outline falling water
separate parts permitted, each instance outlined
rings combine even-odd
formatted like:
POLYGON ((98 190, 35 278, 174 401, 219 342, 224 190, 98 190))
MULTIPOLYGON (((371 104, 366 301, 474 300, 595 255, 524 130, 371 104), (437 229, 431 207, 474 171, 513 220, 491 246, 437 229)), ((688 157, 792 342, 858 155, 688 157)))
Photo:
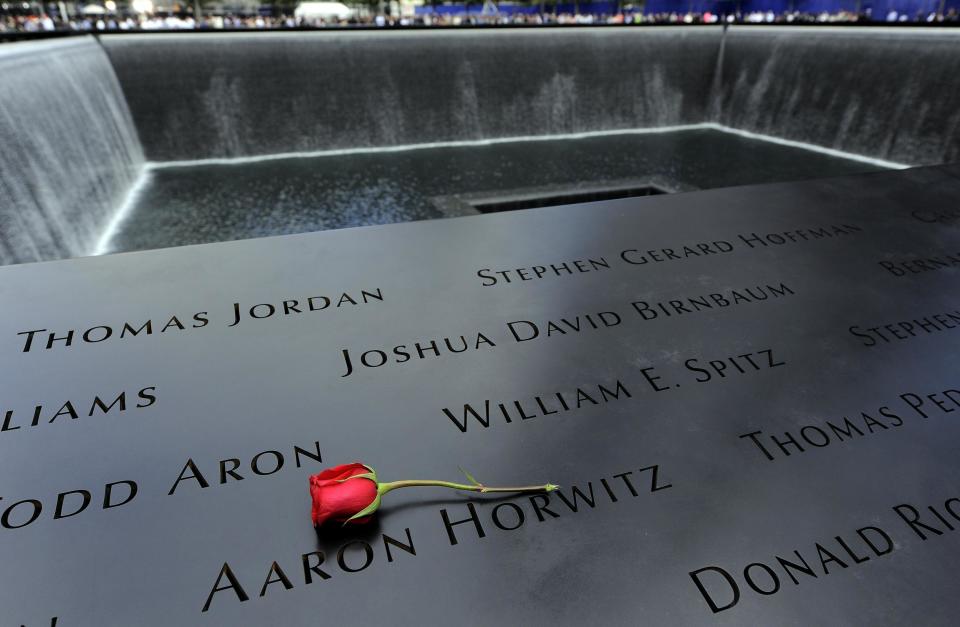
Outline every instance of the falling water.
POLYGON ((719 89, 715 89, 719 111, 712 120, 732 128, 898 162, 914 164, 936 164, 960 159, 960 54, 960 30, 930 28, 847 28, 731 27, 725 36, 719 89))
POLYGON ((121 34, 102 38, 131 108, 148 158, 155 161, 241 157, 296 152, 562 134, 691 124, 705 121, 715 60, 722 36, 721 29, 677 28, 661 29, 612 29, 608 28, 382 32, 253 33, 201 33, 157 35, 121 34))
POLYGON ((618 29, 599 28, 391 32, 126 34, 0 45, 0 264, 78 256, 104 250, 143 181, 144 155, 157 162, 187 162, 406 147, 429 144, 466 145, 505 138, 555 137, 708 124, 723 130, 841 155, 849 153, 900 163, 929 164, 960 159, 960 32, 956 29, 866 29, 733 27, 618 29))
POLYGON ((105 53, 94 37, 0 45, 0 228, 0 264, 29 262, 90 254, 105 227, 142 170, 144 158, 137 134, 118 82, 105 53))

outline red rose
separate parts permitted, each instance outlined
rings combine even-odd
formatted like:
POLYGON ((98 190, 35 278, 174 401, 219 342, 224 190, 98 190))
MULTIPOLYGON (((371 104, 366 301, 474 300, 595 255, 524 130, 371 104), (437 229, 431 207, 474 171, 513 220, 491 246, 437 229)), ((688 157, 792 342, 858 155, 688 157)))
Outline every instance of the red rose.
POLYGON ((312 519, 315 527, 319 527, 328 521, 343 523, 366 523, 380 504, 380 497, 376 475, 373 469, 358 462, 330 468, 310 477, 310 491, 312 499, 312 519))
POLYGON ((510 487, 488 487, 480 483, 468 473, 464 472, 471 483, 465 484, 432 480, 407 480, 379 483, 375 472, 371 467, 357 462, 327 469, 309 478, 312 501, 312 518, 314 526, 318 528, 329 520, 345 524, 360 524, 368 522, 380 506, 382 495, 399 488, 422 486, 441 487, 482 493, 505 492, 548 492, 558 489, 557 485, 549 484, 534 486, 510 487))

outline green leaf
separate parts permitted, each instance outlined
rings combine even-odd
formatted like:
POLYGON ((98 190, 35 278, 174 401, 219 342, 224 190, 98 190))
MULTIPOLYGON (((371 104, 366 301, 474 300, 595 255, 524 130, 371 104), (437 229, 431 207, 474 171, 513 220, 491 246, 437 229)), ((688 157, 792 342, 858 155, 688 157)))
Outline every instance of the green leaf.
POLYGON ((482 484, 477 481, 471 474, 461 467, 457 466, 460 470, 466 477, 470 482, 477 486, 482 487, 482 484))
POLYGON ((381 503, 381 498, 379 493, 374 500, 365 508, 352 516, 344 522, 344 525, 353 520, 364 517, 373 513, 378 509, 381 503))

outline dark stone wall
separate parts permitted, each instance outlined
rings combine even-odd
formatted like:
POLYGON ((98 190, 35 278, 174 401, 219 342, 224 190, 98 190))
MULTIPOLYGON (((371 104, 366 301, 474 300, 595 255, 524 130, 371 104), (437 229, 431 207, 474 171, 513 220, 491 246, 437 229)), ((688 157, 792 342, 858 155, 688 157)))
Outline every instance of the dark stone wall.
POLYGON ((953 29, 903 28, 812 28, 748 27, 730 27, 724 39, 715 120, 727 126, 909 164, 933 164, 958 160, 960 152, 960 31, 953 29))
POLYGON ((550 134, 716 122, 726 126, 910 164, 932 164, 960 159, 960 31, 951 29, 734 26, 724 32, 721 27, 595 28, 445 31, 115 35, 101 38, 121 83, 149 160, 167 161, 550 134))
POLYGON ((574 28, 561 29, 368 32, 115 35, 101 38, 124 90, 148 159, 164 161, 460 140, 468 140, 697 123, 708 119, 712 85, 722 34, 721 28, 677 28, 647 29, 574 28))

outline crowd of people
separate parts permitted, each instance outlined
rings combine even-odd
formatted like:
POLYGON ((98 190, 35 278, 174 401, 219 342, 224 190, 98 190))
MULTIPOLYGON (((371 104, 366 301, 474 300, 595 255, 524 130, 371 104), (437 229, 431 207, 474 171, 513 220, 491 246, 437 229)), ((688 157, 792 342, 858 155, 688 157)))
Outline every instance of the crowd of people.
POLYGON ((650 24, 772 23, 846 23, 869 22, 957 22, 960 17, 954 8, 944 14, 930 13, 910 15, 891 12, 882 16, 846 12, 813 14, 798 12, 777 13, 771 12, 756 12, 721 15, 710 13, 663 13, 621 12, 613 15, 554 13, 449 14, 429 13, 413 16, 393 17, 386 15, 355 16, 345 20, 296 18, 292 16, 250 15, 207 15, 196 18, 191 14, 127 15, 108 14, 100 15, 80 15, 62 19, 54 14, 0 15, 0 32, 29 32, 70 31, 91 32, 100 31, 282 29, 335 27, 406 27, 504 25, 650 24))

